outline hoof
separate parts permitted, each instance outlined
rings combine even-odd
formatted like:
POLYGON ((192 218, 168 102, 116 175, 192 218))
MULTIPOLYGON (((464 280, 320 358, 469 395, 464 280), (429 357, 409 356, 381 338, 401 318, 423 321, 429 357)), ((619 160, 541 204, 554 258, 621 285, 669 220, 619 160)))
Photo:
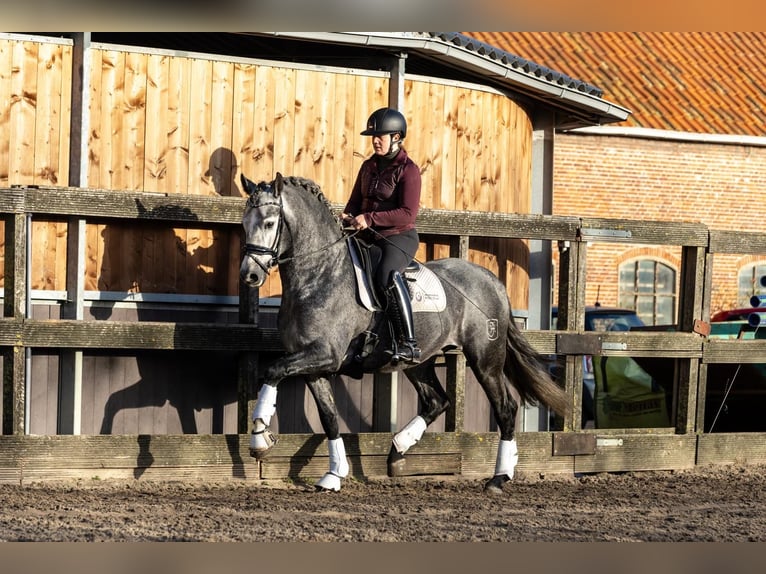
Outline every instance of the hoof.
POLYGON ((249 450, 250 456, 259 460, 265 458, 278 441, 278 437, 272 433, 268 428, 261 431, 253 431, 251 435, 249 450))
POLYGON ((392 446, 389 453, 387 461, 387 469, 389 477, 405 476, 408 475, 405 456, 401 454, 392 446))
POLYGON ((340 491, 341 485, 341 478, 338 476, 329 472, 328 471, 316 484, 314 489, 318 492, 336 492, 340 491))
POLYGON ((507 475, 503 474, 504 475, 497 475, 493 477, 486 482, 484 486, 484 492, 491 494, 503 494, 503 485, 511 480, 507 475))

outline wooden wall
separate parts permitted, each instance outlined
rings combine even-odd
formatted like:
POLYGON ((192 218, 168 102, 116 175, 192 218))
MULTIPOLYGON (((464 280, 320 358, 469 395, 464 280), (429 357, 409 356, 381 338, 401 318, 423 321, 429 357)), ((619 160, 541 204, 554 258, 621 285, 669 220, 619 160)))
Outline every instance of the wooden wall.
MULTIPOLYGON (((69 163, 72 69, 72 42, 64 41, 37 42, 0 37, 0 185, 67 185, 69 178, 69 163)), ((33 222, 33 232, 38 239, 34 257, 33 277, 39 288, 62 289, 65 266, 66 229, 62 222, 33 222)), ((4 253, 3 225, 0 221, 0 257, 4 253)))
MULTIPOLYGON (((103 46, 91 50, 88 158, 88 187, 202 195, 241 196, 238 181, 240 171, 255 180, 270 180, 276 171, 315 179, 332 202, 344 203, 362 160, 370 154, 369 139, 359 135, 371 110, 387 105, 388 77, 382 73, 288 67, 237 60, 229 61, 103 46)), ((405 145, 423 171, 423 206, 445 209, 526 213, 529 209, 531 168, 531 124, 524 111, 506 96, 466 85, 441 83, 418 77, 405 80, 405 112, 411 128, 405 145)), ((88 223, 87 290, 236 295, 238 291, 239 233, 231 228, 173 229, 106 221, 88 223)), ((72 45, 0 38, 0 101, 10 101, 0 120, 0 185, 67 185, 72 45)), ((34 222, 33 289, 64 289, 66 231, 62 222, 42 221, 34 222)), ((522 241, 485 240, 472 243, 471 258, 505 276, 516 308, 526 308, 526 249, 522 241)), ((278 296, 280 288, 278 272, 261 291, 262 296, 278 296)), ((430 251, 423 244, 418 258, 447 256, 447 247, 438 245, 430 251)))

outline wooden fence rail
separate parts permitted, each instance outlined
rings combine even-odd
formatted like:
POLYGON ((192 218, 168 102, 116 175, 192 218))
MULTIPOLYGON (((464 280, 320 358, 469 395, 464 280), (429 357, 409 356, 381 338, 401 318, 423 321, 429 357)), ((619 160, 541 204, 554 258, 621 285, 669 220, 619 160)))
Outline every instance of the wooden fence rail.
MULTIPOLYGON (((715 253, 766 253, 766 234, 711 230, 702 224, 423 209, 419 217, 419 231, 425 235, 445 236, 464 246, 469 236, 548 240, 559 244, 559 329, 554 331, 525 331, 528 340, 543 354, 565 356, 564 384, 575 408, 563 424, 564 435, 579 435, 582 394, 582 355, 594 352, 607 356, 657 357, 676 360, 673 429, 598 429, 599 436, 620 434, 625 448, 618 452, 596 446, 586 452, 564 446, 559 434, 525 439, 543 469, 626 470, 637 468, 675 468, 713 459, 716 451, 738 445, 750 460, 766 461, 766 447, 754 446, 762 437, 751 435, 725 439, 700 438, 707 366, 718 362, 766 363, 766 341, 710 341, 698 327, 709 319, 711 269, 715 253), (672 331, 654 330, 620 333, 584 333, 586 246, 591 241, 680 246, 682 253, 678 322, 672 331), (668 445, 684 450, 668 457, 668 445), (569 456, 566 465, 555 456, 569 456), (702 444, 710 450, 696 453, 702 444), (551 441, 559 446, 549 452, 551 441)), ((4 316, 0 321, 0 346, 3 350, 3 434, 24 435, 25 391, 25 348, 211 350, 278 352, 280 347, 276 331, 251 324, 233 324, 105 321, 89 321, 77 316, 59 320, 37 320, 26 317, 27 218, 41 216, 67 218, 69 235, 76 237, 84 222, 116 219, 157 221, 200 228, 223 225, 240 226, 244 199, 58 187, 14 187, 0 189, 0 212, 5 223, 5 271, 4 316)), ((447 432, 461 432, 461 363, 450 359, 447 386, 457 406, 448 414, 447 432)), ((85 247, 82 241, 69 241, 68 259, 82 260, 85 247)), ((77 279, 67 285, 69 304, 77 304, 77 279)), ((253 397, 240 392, 241 412, 246 413, 253 397)), ((307 438, 296 437, 295 449, 305 448, 307 438)), ((492 461, 472 463, 480 473, 492 461)), ((294 456, 284 442, 284 457, 294 456)), ((245 301, 254 294, 245 292, 239 295, 245 301)), ((252 315, 252 307, 240 316, 252 315)))

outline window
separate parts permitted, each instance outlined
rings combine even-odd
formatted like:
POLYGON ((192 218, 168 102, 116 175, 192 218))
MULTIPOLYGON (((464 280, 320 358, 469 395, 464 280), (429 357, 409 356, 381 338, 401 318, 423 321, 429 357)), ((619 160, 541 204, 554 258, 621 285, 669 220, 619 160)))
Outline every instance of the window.
POLYGON ((659 261, 650 259, 640 259, 622 263, 619 268, 619 306, 634 310, 647 325, 667 325, 675 323, 676 293, 675 295, 676 272, 669 266, 659 261))
POLYGON ((738 276, 738 296, 737 301, 739 306, 743 308, 751 306, 750 299, 753 295, 766 295, 766 286, 761 285, 761 278, 766 276, 766 262, 749 264, 741 269, 738 276))

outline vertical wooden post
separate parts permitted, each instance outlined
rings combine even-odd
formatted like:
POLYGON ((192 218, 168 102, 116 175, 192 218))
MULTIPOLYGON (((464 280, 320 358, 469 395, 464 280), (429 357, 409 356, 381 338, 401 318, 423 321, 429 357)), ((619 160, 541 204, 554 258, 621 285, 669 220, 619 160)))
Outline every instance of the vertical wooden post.
POLYGON ((398 404, 398 373, 374 373, 373 378, 373 409, 372 432, 396 432, 398 429, 398 418, 397 414, 398 404))
MULTIPOLYGON (((88 187, 88 137, 90 122, 90 55, 91 33, 74 33, 73 38, 69 165, 69 185, 73 187, 88 187)), ((59 394, 57 425, 57 433, 79 435, 81 431, 82 349, 63 349, 60 353, 59 394)), ((80 320, 84 317, 85 252, 86 248, 85 229, 86 222, 84 218, 70 217, 67 227, 67 253, 66 280, 67 300, 61 310, 62 318, 80 320)))
MULTIPOLYGON (((558 321, 557 330, 577 331, 584 329, 585 300, 586 243, 581 241, 563 242, 559 243, 560 256, 558 321)), ((582 355, 567 355, 565 359, 564 377, 566 394, 571 397, 572 408, 569 416, 564 419, 564 430, 577 430, 581 429, 582 411, 583 374, 582 355)))
MULTIPOLYGON (((83 352, 78 349, 62 349, 60 353, 59 394, 57 433, 79 435, 81 431, 82 366, 83 352)), ((84 285, 85 279, 86 219, 72 216, 67 223, 67 255, 66 278, 67 300, 61 310, 62 319, 82 320, 84 316, 84 285)))
MULTIPOLYGON (((460 352, 446 354, 446 391, 451 403, 445 414, 445 431, 450 432, 463 432, 465 422, 465 396, 466 362, 464 355, 460 352)), ((469 236, 461 236, 452 239, 450 246, 450 257, 455 257, 467 260, 469 251, 469 236)))
POLYGON ((389 81, 389 106, 398 110, 402 110, 404 104, 405 84, 405 67, 407 55, 402 53, 392 59, 391 69, 389 81))
MULTIPOLYGON (((376 432, 394 432, 398 430, 398 372, 391 373, 374 373, 373 378, 373 414, 372 429, 376 432)), ((391 58, 391 65, 388 96, 388 105, 394 109, 403 110, 405 94, 405 72, 407 55, 402 53, 391 58)))
POLYGON ((73 33, 71 114, 70 123, 69 183, 73 187, 87 187, 88 161, 88 136, 90 128, 90 95, 91 47, 91 33, 73 33))
MULTIPOLYGON (((695 319, 703 317, 703 311, 707 316, 709 309, 710 293, 712 282, 708 247, 686 246, 682 250, 678 330, 682 332, 693 332, 695 319)), ((706 368, 699 359, 677 359, 676 391, 673 398, 676 432, 683 434, 701 431, 696 422, 699 416, 700 425, 704 423, 704 398, 706 383, 706 368), (698 401, 702 402, 702 413, 698 408, 698 401)), ((710 320, 706 315, 705 320, 710 320)))
MULTIPOLYGON (((238 405, 237 424, 238 434, 250 433, 252 429, 252 422, 250 418, 257 392, 257 385, 259 362, 259 352, 247 352, 241 354, 239 359, 238 378, 238 405)), ((240 281, 239 294, 239 322, 258 326, 259 320, 259 289, 247 286, 240 281)))
MULTIPOLYGON (((552 215, 553 191, 553 168, 556 116, 550 111, 541 110, 534 113, 532 118, 533 124, 531 158, 531 193, 530 214, 552 215)), ((552 250, 551 241, 533 239, 528 241, 529 257, 528 318, 526 328, 536 330, 549 330, 550 324, 552 289, 552 250)), ((546 407, 539 405, 525 405, 521 414, 521 429, 525 431, 549 430, 549 412, 546 407)))
MULTIPOLYGON (((4 318, 14 318, 19 324, 23 323, 26 311, 27 223, 25 213, 14 213, 5 218, 4 310, 4 318)), ((2 430, 3 434, 14 434, 21 435, 25 434, 26 378, 26 355, 24 346, 15 346, 4 351, 3 374, 3 411, 2 430)))
MULTIPOLYGON (((699 360, 698 363, 696 415, 695 420, 696 421, 695 430, 698 433, 703 433, 705 429, 705 420, 707 380, 708 368, 707 364, 699 360)), ((709 322, 710 318, 710 312, 712 285, 714 254, 707 250, 705 257, 705 268, 703 288, 703 303, 701 320, 709 322)))

